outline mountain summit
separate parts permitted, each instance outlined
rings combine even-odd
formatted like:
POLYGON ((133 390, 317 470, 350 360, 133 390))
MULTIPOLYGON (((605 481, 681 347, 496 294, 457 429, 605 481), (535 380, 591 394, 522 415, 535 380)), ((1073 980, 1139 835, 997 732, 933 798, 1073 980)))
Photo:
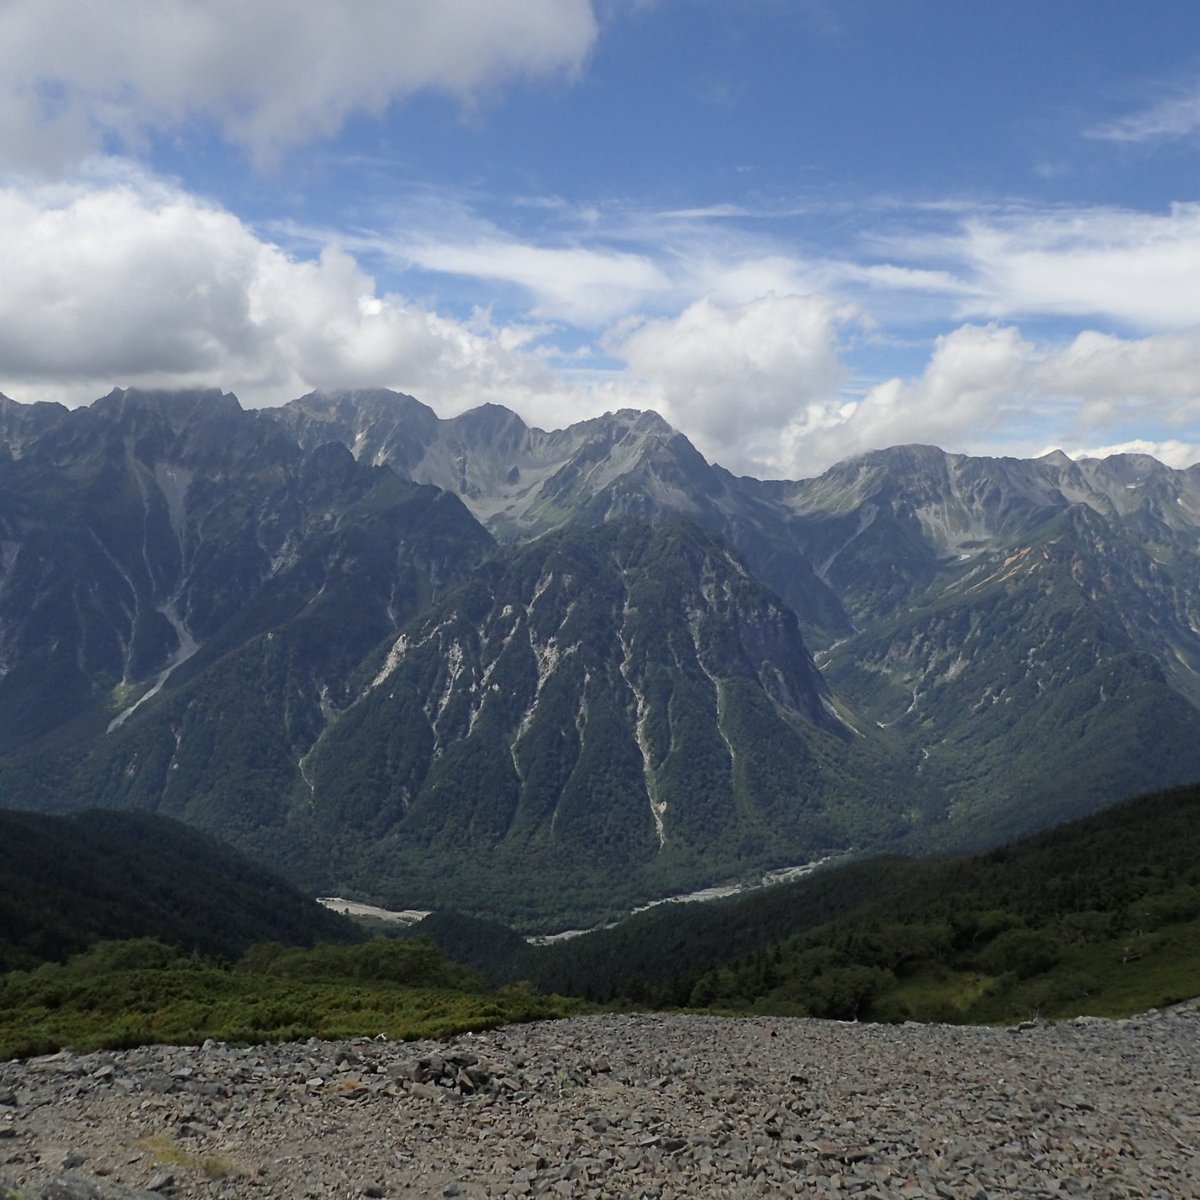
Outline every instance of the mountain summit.
POLYGON ((978 458, 908 445, 857 456, 808 481, 757 481, 714 468, 657 414, 621 411, 548 433, 491 404, 445 421, 416 399, 387 391, 316 393, 277 410, 248 411, 219 390, 160 393, 117 390, 85 410, 0 401, 0 784, 13 805, 51 809, 94 803, 166 811, 233 840, 311 889, 347 890, 388 904, 454 904, 542 928, 836 853, 989 845, 1150 789, 1200 777, 1200 469, 1174 471, 1142 455, 1097 460, 978 458))

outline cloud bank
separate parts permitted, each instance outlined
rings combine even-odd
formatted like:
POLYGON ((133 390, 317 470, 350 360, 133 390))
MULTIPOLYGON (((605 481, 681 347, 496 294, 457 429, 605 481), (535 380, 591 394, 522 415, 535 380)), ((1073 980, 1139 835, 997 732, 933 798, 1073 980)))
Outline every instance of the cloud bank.
MULTIPOLYGON (((117 385, 221 384, 252 404, 280 403, 314 387, 390 386, 417 394, 447 415, 485 401, 507 404, 538 425, 557 426, 619 406, 656 407, 724 466, 758 474, 811 475, 848 454, 902 441, 931 441, 953 449, 1034 453, 1052 438, 1064 446, 1156 446, 1176 464, 1194 452, 1200 401, 1200 203, 1178 203, 1162 211, 950 201, 855 212, 852 205, 715 203, 649 209, 620 202, 588 205, 553 196, 510 198, 513 228, 477 214, 469 199, 428 195, 422 213, 360 208, 353 234, 330 228, 279 244, 226 208, 133 164, 159 139, 215 134, 261 166, 337 134, 354 115, 382 117, 417 93, 436 91, 470 108, 506 85, 579 77, 600 34, 593 0, 291 0, 249 5, 228 0, 8 0, 0 9, 0 383, 20 399, 89 400, 117 385), (860 380, 855 357, 889 341, 923 348, 895 378, 860 380), (840 225, 842 242, 822 241, 804 221, 840 225), (438 293, 447 281, 473 300, 456 304, 438 293)), ((1088 133, 1094 141, 1154 142, 1200 131, 1200 101, 1185 93, 1088 133)))
MULTIPOLYGON (((871 323, 859 307, 826 294, 721 288, 666 315, 616 315, 687 290, 644 257, 568 254, 522 260, 519 248, 461 264, 475 274, 494 269, 548 295, 574 278, 582 300, 593 295, 602 362, 585 353, 567 370, 545 323, 494 320, 485 310, 458 319, 385 288, 335 239, 308 258, 268 241, 229 211, 123 164, 110 162, 72 184, 9 184, 0 193, 0 353, 3 388, 21 399, 90 400, 115 384, 157 386, 218 383, 235 389, 247 404, 278 404, 314 387, 390 386, 419 395, 447 415, 486 401, 508 404, 534 423, 555 427, 621 405, 658 408, 708 455, 734 470, 782 476, 812 475, 842 456, 899 442, 926 441, 957 449, 1035 453, 1052 435, 1067 446, 1122 445, 1135 439, 1131 427, 1160 430, 1149 438, 1177 463, 1187 456, 1200 415, 1200 325, 1130 338, 1088 329, 1059 344, 1035 341, 1010 322, 965 322, 938 337, 920 374, 883 380, 857 396, 850 394, 849 343, 871 335, 871 323), (620 303, 605 299, 605 282, 620 290, 620 303)), ((1068 274, 1075 249, 1070 246, 1061 268, 1068 274)), ((787 277, 779 271, 764 275, 767 284, 787 277)))
POLYGON ((331 242, 315 259, 297 259, 259 236, 230 212, 135 172, 123 177, 72 184, 0 188, 0 258, 8 267, 0 277, 0 353, 5 387, 22 399, 91 400, 116 383, 169 386, 219 382, 235 388, 248 404, 280 403, 311 387, 390 385, 435 396, 451 411, 490 399, 504 402, 562 390, 536 356, 521 350, 531 333, 520 326, 493 327, 486 319, 458 321, 381 291, 350 255, 331 242))

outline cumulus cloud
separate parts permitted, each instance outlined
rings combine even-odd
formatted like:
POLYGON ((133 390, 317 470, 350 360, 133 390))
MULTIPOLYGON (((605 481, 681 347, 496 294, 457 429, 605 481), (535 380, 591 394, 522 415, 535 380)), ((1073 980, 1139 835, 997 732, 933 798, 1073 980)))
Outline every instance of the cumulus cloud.
MULTIPOLYGON (((1046 445, 1046 428, 1060 430, 1059 443, 1077 444, 1080 436, 1130 428, 1191 429, 1200 417, 1200 330, 1130 340, 1086 330, 1065 346, 1043 346, 1026 339, 1015 326, 992 323, 985 326, 966 325, 938 338, 922 374, 907 381, 896 377, 871 388, 862 399, 849 404, 832 398, 812 405, 783 430, 784 457, 800 475, 814 474, 839 457, 904 442, 925 442, 970 452, 1032 454, 1046 445)), ((1132 439, 1110 445, 1108 453, 1136 444, 1157 447, 1172 465, 1189 465, 1194 447, 1189 442, 1167 437, 1156 440, 1132 439)))
POLYGON ((519 325, 495 326, 483 316, 459 322, 379 289, 349 254, 332 242, 313 259, 297 259, 259 236, 230 212, 152 179, 128 172, 122 177, 69 185, 0 188, 0 346, 1 388, 20 399, 90 400, 116 384, 159 386, 218 383, 233 388, 248 404, 280 403, 311 387, 389 385, 428 396, 449 412, 486 401, 542 403, 570 392, 527 347, 535 331, 519 325))
POLYGON ((1012 420, 1023 393, 1024 376, 1034 348, 1013 327, 966 325, 937 339, 930 359, 920 377, 910 380, 890 379, 870 389, 862 399, 848 403, 831 397, 812 404, 787 425, 782 434, 783 457, 797 475, 812 475, 845 456, 900 443, 927 442, 955 450, 968 438, 978 438, 1012 420))
POLYGON ((113 140, 133 146, 148 133, 175 130, 196 121, 208 121, 259 161, 270 161, 293 147, 336 133, 351 113, 383 114, 391 103, 430 88, 468 101, 503 80, 578 72, 594 42, 598 28, 590 0, 363 0, 274 0, 264 4, 237 0, 129 0, 103 5, 84 0, 10 0, 0 7, 0 153, 10 166, 68 162, 113 140))
POLYGON ((803 408, 836 392, 846 376, 837 348, 840 327, 854 318, 854 311, 819 295, 768 295, 737 306, 722 307, 707 298, 693 303, 675 317, 627 323, 608 337, 607 348, 624 360, 663 415, 689 433, 701 449, 731 468, 758 468, 778 461, 780 433, 803 408))
POLYGON ((498 254, 495 268, 503 277, 521 276, 532 293, 552 296, 555 270, 571 268, 598 287, 607 278, 620 297, 592 315, 596 321, 653 300, 658 311, 616 319, 598 339, 567 353, 555 347, 556 329, 520 319, 498 320, 485 311, 456 318, 380 287, 347 246, 330 237, 303 257, 270 242, 231 212, 112 160, 72 184, 9 184, 0 193, 0 388, 17 398, 85 402, 117 385, 168 386, 215 384, 233 389, 249 404, 281 403, 313 387, 390 386, 418 395, 447 416, 488 400, 509 405, 531 422, 553 428, 618 406, 656 407, 708 455, 731 469, 776 476, 810 476, 849 454, 899 442, 928 441, 951 449, 1029 454, 1048 444, 1115 447, 1140 439, 1177 465, 1191 454, 1200 413, 1200 325, 1130 339, 1092 329, 1058 345, 1036 340, 1011 323, 964 324, 936 339, 926 366, 912 378, 887 380, 850 399, 847 348, 871 323, 859 310, 819 292, 754 292, 764 282, 788 282, 790 264, 763 259, 761 271, 733 272, 712 295, 671 305, 695 278, 722 279, 718 270, 663 282, 636 258, 581 255, 512 262, 498 254))
POLYGON ((1125 454, 1148 455, 1175 469, 1184 469, 1200 462, 1200 444, 1182 442, 1178 440, 1154 441, 1137 439, 1130 441, 1097 447, 1068 449, 1064 451, 1073 459, 1094 458, 1106 458, 1112 455, 1125 454))
MULTIPOLYGON (((584 354, 563 369, 562 356, 543 345, 544 325, 494 321, 486 311, 458 320, 381 288, 344 246, 331 239, 302 258, 265 239, 228 210, 112 160, 91 177, 69 184, 12 184, 0 190, 0 334, 0 388, 17 398, 85 402, 117 385, 172 386, 219 383, 251 405, 281 403, 313 387, 390 386, 417 394, 446 415, 489 400, 507 404, 538 424, 554 427, 619 406, 658 407, 721 462, 751 470, 776 456, 778 432, 797 409, 838 388, 845 375, 836 350, 839 331, 852 311, 820 296, 770 295, 737 306, 701 300, 668 317, 627 319, 605 338, 606 361, 584 354)), ((542 268, 548 277, 559 264, 572 263, 594 281, 611 267, 621 287, 626 263, 551 257, 542 268)), ((636 262, 628 303, 643 299, 636 262)))
POLYGON ((1083 331, 1067 345, 1030 366, 1029 390, 1068 397, 1077 402, 1076 421, 1082 426, 1092 428, 1109 427, 1136 414, 1178 426, 1200 419, 1200 328, 1127 340, 1095 331, 1083 331))

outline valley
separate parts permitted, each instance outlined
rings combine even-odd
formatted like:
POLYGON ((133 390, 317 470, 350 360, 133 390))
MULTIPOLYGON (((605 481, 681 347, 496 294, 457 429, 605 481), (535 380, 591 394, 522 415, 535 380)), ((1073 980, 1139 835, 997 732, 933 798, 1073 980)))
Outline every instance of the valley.
MULTIPOLYGON (((741 881, 716 885, 680 894, 663 897, 635 907, 616 921, 586 929, 568 929, 549 934, 527 936, 525 940, 531 945, 548 945, 619 926, 621 921, 658 908, 665 905, 696 904, 747 896, 763 888, 774 887, 803 878, 835 860, 831 857, 790 867, 780 868, 766 873, 756 880, 741 881)), ((390 914, 394 919, 402 914, 390 914)), ((422 918, 431 914, 423 913, 422 918)))
POLYGON ((608 0, 0 1, 0 1200, 1200 1200, 1200 4, 608 0))
POLYGON ((1100 460, 971 458, 917 445, 870 452, 806 481, 762 481, 722 471, 658 416, 626 410, 547 433, 492 404, 444 421, 414 398, 384 391, 313 393, 279 409, 247 411, 228 393, 119 391, 82 410, 2 401, 8 441, 0 452, 0 781, 8 806, 55 813, 95 804, 170 814, 230 841, 306 890, 391 910, 452 908, 503 920, 531 936, 600 925, 645 905, 830 856, 986 848, 1200 774, 1200 467, 1178 472, 1137 454, 1100 460))

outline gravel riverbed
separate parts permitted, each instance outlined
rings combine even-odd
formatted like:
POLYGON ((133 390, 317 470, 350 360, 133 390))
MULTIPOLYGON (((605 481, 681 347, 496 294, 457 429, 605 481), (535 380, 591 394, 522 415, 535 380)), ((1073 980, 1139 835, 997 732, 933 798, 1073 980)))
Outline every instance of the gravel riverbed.
POLYGON ((195 1048, 156 1047, 79 1056, 68 1053, 0 1065, 0 1199, 151 1200, 155 1197, 722 1197, 776 1196, 991 1200, 999 1197, 1200 1199, 1200 1011, 1191 1006, 1120 1021, 1085 1020, 1005 1029, 670 1015, 607 1015, 514 1027, 437 1042, 317 1042, 239 1048, 211 1042, 195 1048))

